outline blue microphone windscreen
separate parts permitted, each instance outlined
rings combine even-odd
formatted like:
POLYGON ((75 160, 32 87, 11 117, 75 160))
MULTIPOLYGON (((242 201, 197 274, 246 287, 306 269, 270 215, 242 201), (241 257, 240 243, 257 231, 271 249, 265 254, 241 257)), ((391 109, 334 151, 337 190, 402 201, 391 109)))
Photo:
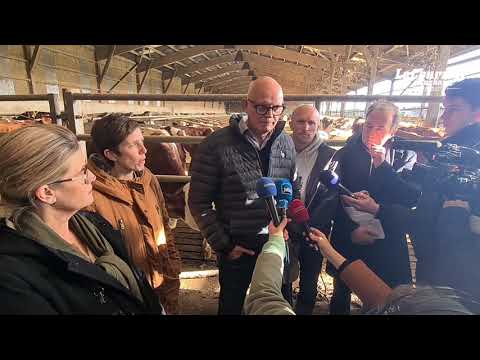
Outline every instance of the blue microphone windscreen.
POLYGON ((293 190, 291 182, 287 179, 280 179, 275 182, 276 187, 277 191, 277 197, 276 195, 277 200, 281 200, 283 199, 288 201, 288 203, 292 201, 293 195, 293 190))
POLYGON ((339 177, 335 172, 331 171, 332 176, 332 180, 331 178, 330 182, 332 185, 336 185, 339 181, 339 177))
POLYGON ((262 177, 257 181, 256 185, 256 189, 257 193, 260 198, 266 198, 271 196, 273 197, 277 196, 277 190, 275 184, 271 178, 267 177, 262 177))
POLYGON ((335 172, 327 170, 323 170, 318 173, 318 177, 321 183, 326 186, 335 186, 337 185, 339 181, 339 177, 335 172))
POLYGON ((287 209, 288 207, 289 202, 288 201, 284 199, 281 199, 277 201, 277 207, 280 209, 287 209))

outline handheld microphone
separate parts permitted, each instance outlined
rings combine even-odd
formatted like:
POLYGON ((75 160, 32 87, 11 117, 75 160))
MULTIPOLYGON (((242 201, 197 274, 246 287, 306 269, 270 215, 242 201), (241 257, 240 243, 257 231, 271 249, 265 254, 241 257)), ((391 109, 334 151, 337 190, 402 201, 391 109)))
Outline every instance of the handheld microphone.
POLYGON ((430 153, 436 153, 442 146, 442 142, 435 140, 407 140, 396 137, 392 138, 392 148, 394 149, 409 150, 430 153))
POLYGON ((310 217, 308 211, 301 200, 295 198, 290 204, 288 210, 290 217, 296 223, 302 228, 303 232, 302 234, 305 238, 311 245, 315 250, 319 251, 318 247, 314 241, 310 239, 309 234, 311 230, 309 223, 310 217))
POLYGON ((329 188, 337 188, 344 193, 353 198, 355 198, 355 195, 347 188, 341 184, 339 176, 334 172, 329 170, 323 170, 319 172, 319 179, 322 184, 329 188))
POLYGON ((277 196, 276 196, 278 208, 280 212, 280 218, 286 217, 286 211, 290 202, 292 201, 293 188, 291 182, 287 179, 282 179, 275 181, 277 192, 277 196))
MULTIPOLYGON (((289 204, 292 200, 293 192, 293 188, 291 182, 287 179, 280 179, 275 182, 277 193, 277 197, 276 197, 281 219, 282 220, 287 217, 287 209, 289 204)), ((285 269, 283 281, 285 284, 289 284, 290 270, 290 260, 289 247, 287 242, 285 242, 285 269)))
POLYGON ((288 210, 290 217, 295 222, 303 227, 305 231, 307 236, 310 231, 310 228, 308 222, 310 218, 308 211, 301 200, 295 199, 288 205, 288 210))
POLYGON ((256 191, 259 197, 263 199, 266 203, 269 213, 275 226, 278 226, 281 222, 274 202, 274 198, 277 194, 277 190, 275 184, 271 178, 267 177, 261 177, 256 184, 256 191))
POLYGON ((277 200, 278 209, 281 220, 287 216, 288 202, 287 200, 281 199, 279 200, 277 200))

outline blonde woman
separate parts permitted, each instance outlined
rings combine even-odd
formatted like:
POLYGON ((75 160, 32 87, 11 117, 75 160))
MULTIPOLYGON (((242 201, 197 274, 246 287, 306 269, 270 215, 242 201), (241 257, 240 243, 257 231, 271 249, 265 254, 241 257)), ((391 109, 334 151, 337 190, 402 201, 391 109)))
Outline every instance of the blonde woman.
POLYGON ((114 314, 165 313, 143 274, 133 267, 118 233, 100 215, 79 211, 93 202, 92 186, 95 176, 87 169, 86 160, 73 133, 63 127, 52 125, 42 125, 23 128, 0 137, 0 194, 2 205, 7 205, 11 210, 11 216, 0 220, 0 314, 114 314))

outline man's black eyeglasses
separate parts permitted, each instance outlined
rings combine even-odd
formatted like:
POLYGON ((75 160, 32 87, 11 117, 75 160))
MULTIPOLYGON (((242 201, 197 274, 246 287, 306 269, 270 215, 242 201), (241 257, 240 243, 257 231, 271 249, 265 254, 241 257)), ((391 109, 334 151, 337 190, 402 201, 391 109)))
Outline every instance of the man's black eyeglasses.
POLYGON ((249 99, 246 100, 251 103, 255 109, 256 113, 260 115, 264 115, 268 113, 271 109, 273 114, 277 116, 282 115, 286 108, 286 106, 284 105, 269 106, 263 105, 257 105, 252 101, 249 99))

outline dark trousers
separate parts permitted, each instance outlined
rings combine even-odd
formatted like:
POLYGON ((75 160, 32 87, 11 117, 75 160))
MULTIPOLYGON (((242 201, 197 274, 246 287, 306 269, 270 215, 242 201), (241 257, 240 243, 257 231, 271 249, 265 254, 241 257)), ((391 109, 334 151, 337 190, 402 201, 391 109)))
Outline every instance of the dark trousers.
MULTIPOLYGON (((230 260, 221 254, 218 258, 219 277, 220 289, 218 315, 241 315, 243 312, 243 306, 247 291, 251 281, 258 255, 251 256, 247 255, 243 255, 239 258, 235 260, 230 260)), ((282 285, 282 293, 287 301, 292 303, 291 284, 282 285)))
POLYGON ((218 315, 238 315, 242 314, 246 292, 250 284, 256 262, 257 256, 242 255, 238 259, 232 260, 229 259, 225 256, 222 255, 218 257, 219 276, 220 292, 219 296, 218 315))
POLYGON ((284 262, 284 269, 282 283, 282 289, 281 287, 282 294, 285 300, 287 300, 289 304, 293 307, 293 291, 292 284, 290 281, 290 264, 285 257, 284 262))
POLYGON ((329 309, 330 315, 350 315, 351 291, 344 282, 335 276, 334 278, 333 285, 334 286, 333 293, 330 303, 329 309))
POLYGON ((316 302, 318 281, 321 270, 323 258, 321 252, 316 250, 308 245, 306 241, 299 242, 298 257, 300 268, 299 279, 300 277, 300 289, 295 308, 296 315, 311 315, 313 311, 316 302))

